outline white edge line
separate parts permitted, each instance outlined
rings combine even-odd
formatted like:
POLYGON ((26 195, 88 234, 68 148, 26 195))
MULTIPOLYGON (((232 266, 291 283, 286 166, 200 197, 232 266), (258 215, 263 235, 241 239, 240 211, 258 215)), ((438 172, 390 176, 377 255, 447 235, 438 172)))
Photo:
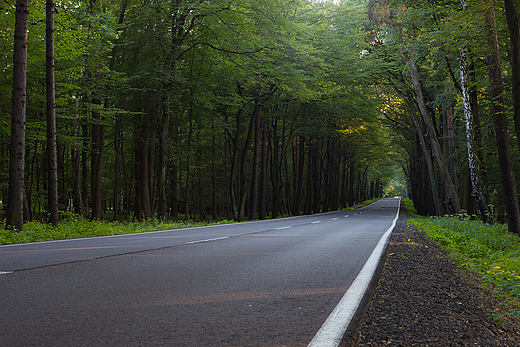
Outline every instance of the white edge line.
POLYGON ((231 237, 220 237, 218 238, 206 239, 204 240, 192 241, 184 243, 184 245, 195 244, 201 243, 214 241, 219 240, 227 239, 231 237))
MULTIPOLYGON (((363 267, 350 287, 320 329, 308 346, 309 347, 337 347, 341 341, 357 309, 374 274, 385 247, 386 243, 392 232, 397 222, 399 215, 399 207, 398 207, 396 215, 390 227, 381 238, 363 267)), ((399 206, 401 200, 399 198, 399 206)))

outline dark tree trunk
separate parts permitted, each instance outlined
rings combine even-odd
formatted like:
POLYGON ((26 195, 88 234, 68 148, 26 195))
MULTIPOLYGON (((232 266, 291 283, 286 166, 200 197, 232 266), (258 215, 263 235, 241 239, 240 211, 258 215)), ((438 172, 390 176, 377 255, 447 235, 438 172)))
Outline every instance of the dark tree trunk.
POLYGON ((83 139, 83 143, 81 157, 81 165, 82 169, 81 170, 82 174, 81 183, 81 188, 83 203, 83 217, 88 219, 89 215, 89 203, 88 196, 89 198, 88 189, 88 138, 89 136, 88 131, 88 127, 85 122, 82 127, 83 139))
POLYGON ((166 99, 162 104, 162 108, 163 116, 162 120, 161 129, 159 129, 159 136, 158 161, 157 165, 158 175, 157 180, 158 216, 162 218, 166 217, 167 212, 166 193, 166 140, 170 117, 170 112, 169 103, 166 99))
POLYGON ((436 133, 436 129, 428 112, 421 87, 417 65, 415 62, 411 62, 409 69, 421 114, 428 130, 428 136, 432 152, 437 164, 442 183, 445 189, 448 200, 447 205, 451 214, 460 212, 460 203, 456 189, 450 175, 440 147, 436 133))
POLYGON ((217 193, 216 195, 217 187, 217 183, 216 160, 216 141, 215 128, 213 123, 212 126, 212 130, 213 134, 212 139, 212 190, 212 221, 216 221, 218 216, 217 213, 217 193))
POLYGON ((255 111, 253 115, 254 119, 254 128, 255 126, 254 134, 255 138, 254 143, 254 151, 252 169, 252 177, 250 199, 249 220, 255 220, 257 215, 258 201, 258 188, 259 176, 260 154, 260 138, 261 134, 260 115, 260 107, 255 107, 255 111))
POLYGON ((295 158, 297 163, 295 166, 294 178, 295 182, 295 188, 294 197, 293 208, 292 215, 300 215, 301 209, 302 198, 303 182, 304 164, 305 152, 305 139, 302 137, 300 137, 297 142, 296 153, 295 158))
POLYGON ((505 111, 503 93, 504 93, 501 72, 500 59, 498 49, 498 42, 493 4, 488 2, 489 10, 484 12, 484 24, 486 31, 486 36, 489 52, 488 57, 489 77, 491 88, 492 109, 494 116, 494 121, 497 145, 497 149, 501 173, 503 193, 508 223, 508 230, 513 233, 520 234, 520 214, 517 196, 516 183, 509 145, 508 130, 507 121, 505 111))
POLYGON ((265 117, 262 121, 262 132, 261 155, 261 162, 260 183, 259 206, 259 219, 264 220, 267 215, 268 182, 268 146, 267 142, 268 138, 267 119, 265 117))
POLYGON ((512 85, 513 92, 514 120, 515 130, 519 148, 520 146, 520 32, 519 21, 514 0, 504 0, 505 8, 505 13, 510 36, 511 54, 512 77, 513 87, 512 85))
POLYGON ((54 0, 46 0, 46 83, 47 105, 47 139, 48 183, 48 203, 49 223, 55 226, 59 223, 58 206, 58 179, 57 170, 56 139, 55 87, 54 66, 54 15, 55 7, 54 0))
POLYGON ((98 107, 101 107, 101 100, 97 99, 93 99, 94 109, 92 115, 93 120, 92 129, 91 173, 91 177, 92 215, 92 219, 101 220, 103 216, 102 199, 102 173, 104 152, 105 128, 103 124, 103 120, 99 111, 98 107))
POLYGON ((9 180, 7 212, 6 227, 23 231, 24 213, 23 215, 24 205, 24 183, 25 139, 26 105, 26 83, 27 61, 27 44, 29 0, 16 0, 16 7, 13 58, 13 80, 12 103, 11 134, 9 172, 9 180))

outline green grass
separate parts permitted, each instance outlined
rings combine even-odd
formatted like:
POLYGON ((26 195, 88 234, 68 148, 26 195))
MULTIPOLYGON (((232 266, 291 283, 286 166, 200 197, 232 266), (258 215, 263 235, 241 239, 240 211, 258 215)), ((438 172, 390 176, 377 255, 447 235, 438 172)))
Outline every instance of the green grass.
POLYGON ((453 259, 464 267, 477 273, 486 281, 490 283, 519 300, 520 296, 520 238, 516 235, 509 233, 506 225, 499 224, 489 225, 480 221, 470 220, 469 216, 462 214, 458 216, 446 217, 422 217, 415 215, 409 222, 425 232, 433 240, 441 245, 444 249, 450 253, 453 259))
MULTIPOLYGON (((180 221, 160 221, 156 219, 150 220, 143 222, 136 222, 122 221, 110 222, 106 220, 100 221, 90 221, 70 213, 66 213, 62 216, 64 218, 57 227, 47 224, 39 222, 28 222, 24 224, 24 230, 20 232, 9 230, 0 225, 0 244, 6 244, 25 243, 45 241, 67 239, 126 234, 139 233, 160 230, 164 230, 180 228, 204 226, 208 225, 233 223, 235 222, 231 220, 195 222, 190 221, 186 222, 180 221)), ((367 205, 379 199, 371 199, 347 209, 354 209, 367 205)), ((113 214, 108 214, 104 216, 111 221, 113 218, 113 214)))
POLYGON ((366 206, 381 199, 382 198, 375 198, 373 199, 367 200, 357 204, 350 207, 344 208, 344 210, 353 210, 362 207, 366 206))
POLYGON ((16 232, 2 228, 0 230, 0 244, 24 243, 65 239, 80 238, 124 234, 128 234, 188 227, 195 227, 216 224, 220 224, 233 223, 233 221, 225 220, 217 222, 210 221, 206 222, 193 222, 171 221, 163 222, 156 219, 143 222, 120 222, 94 221, 86 220, 78 216, 74 216, 64 220, 56 227, 38 222, 29 222, 24 224, 24 230, 21 232, 16 232))

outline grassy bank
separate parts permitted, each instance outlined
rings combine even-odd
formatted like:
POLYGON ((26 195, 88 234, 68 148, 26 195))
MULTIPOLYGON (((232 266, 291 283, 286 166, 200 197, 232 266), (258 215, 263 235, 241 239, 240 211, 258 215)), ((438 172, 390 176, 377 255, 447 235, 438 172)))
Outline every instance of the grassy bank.
POLYGON ((15 232, 8 230, 0 229, 0 244, 24 243, 54 240, 90 237, 138 233, 160 230, 164 230, 189 227, 195 227, 216 224, 224 224, 233 222, 227 220, 216 222, 195 222, 169 221, 163 222, 155 219, 144 222, 123 222, 91 221, 75 216, 64 220, 56 227, 38 222, 29 222, 24 224, 24 230, 21 232, 15 232))
MULTIPOLYGON (((423 217, 413 214, 413 218, 408 222, 415 225, 421 230, 427 233, 428 237, 441 245, 445 250, 449 252, 455 261, 459 263, 465 268, 477 273, 487 282, 514 298, 516 309, 515 315, 520 318, 520 237, 507 231, 507 225, 497 224, 491 225, 485 224, 480 221, 470 220, 469 216, 462 214, 458 216, 446 217, 423 217)), ((406 206, 414 212, 410 201, 405 201, 406 206)))

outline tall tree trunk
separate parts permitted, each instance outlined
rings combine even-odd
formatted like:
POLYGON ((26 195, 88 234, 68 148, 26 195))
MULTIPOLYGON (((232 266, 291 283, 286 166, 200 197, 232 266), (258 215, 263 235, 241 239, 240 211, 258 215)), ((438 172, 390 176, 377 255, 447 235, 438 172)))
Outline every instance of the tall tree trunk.
POLYGON ((428 137, 430 141, 433 154, 438 166, 441 179, 448 199, 449 212, 453 214, 460 212, 460 203, 456 189, 450 175, 439 144, 436 134, 436 130, 428 111, 425 102, 421 87, 417 65, 415 61, 411 61, 409 70, 419 106, 420 112, 427 127, 429 135, 428 137))
POLYGON ((256 111, 256 107, 253 115, 254 119, 254 128, 255 126, 254 135, 255 137, 253 149, 254 148, 253 162, 252 169, 252 177, 250 199, 249 220, 255 220, 257 215, 258 201, 258 191, 260 156, 260 139, 261 135, 260 114, 260 105, 256 111))
POLYGON ((268 184, 268 149, 267 151, 268 146, 267 142, 268 138, 267 119, 265 117, 262 121, 262 132, 261 155, 261 163, 260 182, 259 205, 259 219, 263 221, 266 217, 267 213, 268 184))
MULTIPOLYGON (((81 152, 79 148, 80 146, 76 144, 72 150, 72 158, 73 176, 73 180, 72 195, 74 207, 74 213, 79 215, 84 216, 84 209, 81 188, 81 152)), ((73 133, 75 138, 79 138, 79 122, 76 114, 76 119, 74 120, 73 133)))
POLYGON ((191 163, 193 128, 193 121, 194 101, 193 99, 194 95, 194 91, 192 87, 190 91, 191 96, 189 112, 188 111, 189 117, 188 121, 189 125, 187 145, 186 171, 185 194, 185 214, 184 219, 185 221, 189 220, 189 203, 190 195, 191 173, 191 163))
POLYGON ((476 149, 475 133, 475 129, 472 110, 471 109, 471 101, 469 91, 468 73, 466 59, 466 49, 464 46, 460 52, 459 60, 460 64, 460 76, 464 110, 464 114, 466 134, 466 138, 468 157, 468 162, 470 171, 472 187, 475 194, 483 222, 487 222, 489 213, 482 185, 481 170, 476 149))
POLYGON ((167 213, 166 180, 166 140, 170 117, 170 112, 169 103, 166 99, 162 104, 162 110, 163 114, 161 128, 159 129, 157 169, 158 172, 157 177, 157 202, 158 218, 165 218, 167 213))
POLYGON ((491 90, 492 108, 494 116, 494 121, 499 161, 501 172, 502 184, 505 206, 508 222, 508 230, 513 233, 520 234, 520 214, 517 196, 516 183, 510 150, 507 121, 505 111, 503 93, 504 94, 501 70, 495 19, 494 7, 491 1, 483 2, 487 8, 484 14, 484 24, 486 32, 487 45, 489 50, 488 58, 489 76, 491 90))
POLYGON ((102 175, 104 151, 105 129, 103 122, 104 120, 98 108, 101 108, 101 100, 97 99, 93 99, 94 108, 92 115, 93 120, 92 129, 91 173, 91 177, 92 215, 92 219, 101 220, 103 216, 102 197, 102 175))
POLYGON ((82 174, 81 183, 81 188, 83 203, 83 217, 88 219, 90 210, 89 208, 88 179, 88 135, 89 137, 88 130, 88 126, 85 122, 82 127, 82 132, 83 136, 81 156, 81 170, 82 174))
POLYGON ((505 13, 510 36, 511 54, 512 77, 513 87, 512 85, 513 93, 514 119, 515 130, 519 148, 520 146, 520 30, 519 21, 514 0, 504 0, 505 8, 505 13))
POLYGON ((46 0, 46 84, 47 106, 47 134, 48 188, 48 203, 49 223, 56 226, 59 220, 58 209, 58 179, 57 170, 56 139, 55 87, 54 66, 54 15, 55 7, 54 0, 46 0))
POLYGON ((295 166, 295 170, 294 174, 295 187, 293 207, 292 215, 300 215, 301 209, 302 198, 303 182, 304 160, 305 156, 305 140, 303 137, 299 137, 297 142, 295 160, 296 158, 297 163, 295 166))
POLYGON ((218 216, 217 213, 217 193, 216 195, 217 187, 217 183, 216 160, 216 140, 215 127, 213 123, 211 127, 213 135, 212 136, 212 160, 211 158, 212 164, 212 221, 216 221, 218 216))
POLYGON ((256 121, 256 118, 259 117, 260 108, 260 104, 257 102, 255 102, 255 106, 249 124, 247 136, 242 151, 240 159, 240 170, 239 191, 239 209, 238 220, 242 221, 245 217, 245 207, 247 195, 246 178, 246 171, 247 153, 248 153, 252 138, 254 126, 256 121))
POLYGON ((6 227, 22 231, 24 218, 23 213, 24 183, 25 139, 26 103, 27 42, 29 3, 28 0, 16 0, 16 7, 13 56, 13 79, 12 102, 11 133, 9 173, 8 203, 7 212, 6 227))

